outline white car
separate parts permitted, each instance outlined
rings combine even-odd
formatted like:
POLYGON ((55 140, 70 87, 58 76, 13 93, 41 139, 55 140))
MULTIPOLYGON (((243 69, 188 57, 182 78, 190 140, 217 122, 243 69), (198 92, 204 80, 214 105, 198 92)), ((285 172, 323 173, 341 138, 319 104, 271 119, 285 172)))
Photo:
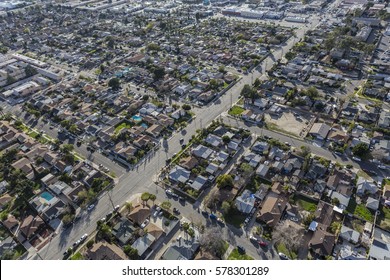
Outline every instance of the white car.
POLYGON ((385 170, 387 169, 387 166, 385 165, 378 165, 379 170, 380 169, 385 170))
POLYGON ((92 204, 88 206, 87 210, 90 211, 93 209, 94 209, 95 205, 93 204, 92 204))
POLYGON ((84 234, 80 239, 80 242, 86 241, 85 240, 88 236, 88 234, 84 234))
POLYGON ((257 238, 252 235, 251 234, 249 239, 253 241, 257 241, 256 242, 258 241, 257 238))
POLYGON ((288 256, 283 253, 279 252, 278 254, 280 258, 280 259, 285 260, 289 260, 289 258, 287 257, 288 256))
POLYGON ((353 160, 360 162, 362 160, 360 158, 356 157, 352 157, 353 160))
POLYGON ((140 226, 141 229, 145 228, 149 223, 149 219, 146 219, 140 226))

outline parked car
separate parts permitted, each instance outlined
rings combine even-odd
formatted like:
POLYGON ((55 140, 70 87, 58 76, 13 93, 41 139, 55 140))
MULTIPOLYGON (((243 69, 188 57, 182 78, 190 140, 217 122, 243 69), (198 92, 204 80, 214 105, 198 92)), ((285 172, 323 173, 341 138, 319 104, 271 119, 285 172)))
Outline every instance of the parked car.
POLYGON ((351 158, 355 161, 361 162, 361 159, 359 157, 355 157, 355 156, 351 158))
POLYGON ((81 235, 80 242, 81 242, 85 241, 88 236, 89 235, 85 233, 82 237, 81 235))
POLYGON ((149 219, 146 219, 140 226, 141 229, 145 228, 149 223, 149 219))
POLYGON ((262 247, 267 247, 268 245, 266 242, 262 241, 258 241, 258 244, 262 247))
POLYGON ((279 252, 278 254, 281 260, 288 260, 290 259, 286 256, 288 255, 283 254, 285 253, 279 252))
POLYGON ((177 215, 180 215, 180 213, 179 209, 175 208, 173 208, 173 213, 177 215))
POLYGON ((239 245, 238 244, 237 249, 240 254, 245 254, 246 252, 245 248, 243 246, 239 245))
POLYGON ((96 205, 92 204, 88 206, 87 210, 90 211, 94 209, 95 206, 96 205))
POLYGON ((252 235, 251 234, 249 238, 251 241, 258 242, 258 239, 252 235))
POLYGON ((120 207, 121 206, 117 205, 114 207, 114 211, 118 211, 120 207))

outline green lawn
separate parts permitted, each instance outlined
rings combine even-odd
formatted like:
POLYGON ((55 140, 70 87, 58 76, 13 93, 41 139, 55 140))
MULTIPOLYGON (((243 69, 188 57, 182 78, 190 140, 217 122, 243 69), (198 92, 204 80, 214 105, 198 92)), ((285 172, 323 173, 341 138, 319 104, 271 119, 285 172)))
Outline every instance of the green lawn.
POLYGON ((228 260, 254 260, 253 258, 245 254, 240 254, 238 251, 238 249, 234 249, 231 253, 228 258, 228 260))
POLYGON ((284 243, 279 243, 277 247, 277 251, 280 252, 284 253, 286 255, 291 259, 297 259, 297 254, 293 251, 290 252, 286 247, 284 243))
POLYGON ((247 189, 254 193, 260 188, 260 186, 262 183, 266 185, 271 186, 272 184, 273 183, 269 181, 264 179, 257 176, 254 176, 246 186, 246 190, 247 189))
POLYGON ((245 109, 241 107, 234 105, 236 106, 234 106, 230 109, 228 113, 233 116, 240 116, 243 111, 244 113, 245 109))
POLYGON ((309 212, 315 212, 315 211, 317 207, 317 202, 313 201, 308 198, 301 196, 294 196, 294 200, 296 204, 297 204, 305 210, 309 212))
POLYGON ((30 131, 28 134, 29 136, 36 139, 39 134, 38 133, 34 131, 30 131))
POLYGON ((374 217, 370 210, 365 207, 365 206, 361 204, 357 204, 355 199, 351 198, 348 206, 346 210, 350 213, 359 217, 367 221, 372 222, 373 222, 374 217))
POLYGON ((117 134, 123 129, 126 128, 131 128, 131 125, 125 122, 123 122, 115 128, 114 133, 117 134))
POLYGON ((84 260, 84 258, 80 252, 77 252, 77 253, 73 255, 70 259, 73 260, 84 260))

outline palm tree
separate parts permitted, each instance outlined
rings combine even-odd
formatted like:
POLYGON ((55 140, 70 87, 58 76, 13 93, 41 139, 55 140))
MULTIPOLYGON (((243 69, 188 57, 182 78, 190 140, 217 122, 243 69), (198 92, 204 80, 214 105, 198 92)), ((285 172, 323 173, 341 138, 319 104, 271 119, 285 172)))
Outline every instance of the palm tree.
POLYGON ((153 206, 154 204, 154 203, 157 197, 155 196, 157 195, 151 194, 150 195, 149 199, 153 202, 153 206))
POLYGON ((133 206, 131 202, 126 202, 125 205, 125 209, 127 210, 128 214, 132 211, 133 207, 133 206))

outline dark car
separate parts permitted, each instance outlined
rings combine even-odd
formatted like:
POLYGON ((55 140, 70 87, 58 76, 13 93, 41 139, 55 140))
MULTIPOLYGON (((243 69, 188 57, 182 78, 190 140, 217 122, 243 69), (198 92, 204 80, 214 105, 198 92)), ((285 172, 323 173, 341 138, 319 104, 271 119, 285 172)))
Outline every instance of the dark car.
POLYGON ((179 209, 175 208, 173 208, 173 213, 177 215, 180 215, 180 213, 179 209))
POLYGON ((239 245, 238 244, 237 249, 240 254, 245 254, 246 252, 245 248, 239 245))

